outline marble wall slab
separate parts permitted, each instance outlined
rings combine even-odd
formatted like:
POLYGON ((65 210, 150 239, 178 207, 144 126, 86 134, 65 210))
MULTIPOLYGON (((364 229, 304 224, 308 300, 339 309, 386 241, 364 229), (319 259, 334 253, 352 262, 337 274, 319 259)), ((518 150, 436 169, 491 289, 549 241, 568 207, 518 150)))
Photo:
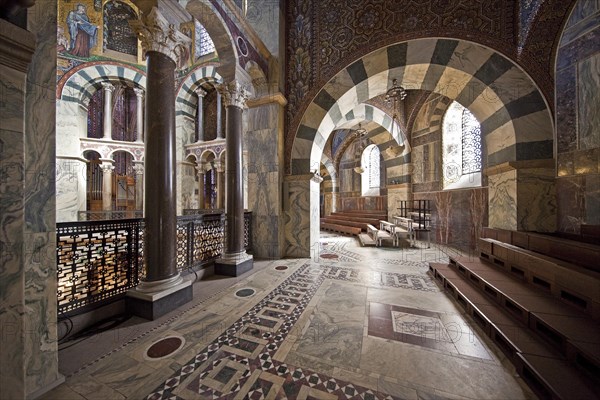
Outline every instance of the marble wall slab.
POLYGON ((600 174, 589 175, 562 177, 556 180, 557 201, 558 215, 558 230, 562 232, 580 234, 580 226, 583 224, 600 225, 600 174))
POLYGON ((57 302, 55 218, 56 208, 55 161, 56 147, 56 104, 55 100, 56 86, 56 33, 57 9, 55 1, 39 2, 28 10, 28 29, 37 36, 36 51, 28 72, 25 116, 27 129, 25 135, 25 230, 24 234, 25 250, 25 296, 27 306, 25 324, 26 339, 24 352, 25 360, 27 394, 31 397, 38 393, 48 390, 61 380, 58 370, 57 331, 57 302))
POLYGON ((248 129, 244 137, 244 144, 247 155, 247 163, 246 167, 247 175, 245 186, 247 187, 247 209, 253 212, 252 228, 253 232, 253 253, 255 257, 260 258, 277 259, 283 257, 286 252, 285 237, 285 221, 282 203, 283 193, 283 166, 282 162, 283 128, 280 117, 284 111, 279 104, 273 102, 249 109, 247 113, 247 125, 248 129))
POLYGON ((513 230, 517 230, 517 170, 512 170, 505 172, 488 176, 489 192, 489 226, 493 228, 499 228, 513 230))
POLYGON ((578 78, 581 82, 578 86, 579 91, 578 98, 579 126, 578 124, 579 138, 579 148, 583 150, 591 149, 600 147, 600 114, 597 109, 600 105, 600 52, 580 62, 578 66, 578 78))
POLYGON ((600 103, 600 25, 598 14, 600 10, 600 4, 596 1, 579 0, 574 7, 559 45, 556 67, 556 116, 557 126, 556 133, 558 166, 556 184, 557 222, 559 231, 570 233, 580 233, 580 224, 600 224, 598 217, 598 196, 596 186, 600 166, 600 116, 597 111, 600 103))
POLYGON ((401 187, 388 187, 387 196, 387 201, 388 221, 392 221, 392 216, 399 215, 399 209, 402 201, 410 200, 411 195, 410 190, 410 185, 406 184, 404 185, 398 185, 401 187))
MULTIPOLYGON (((26 75, 24 71, 17 71, 0 63, 0 73, 3 77, 0 83, 0 108, 3 119, 0 131, 0 176, 2 176, 0 195, 0 269, 0 342, 0 398, 24 398, 26 394, 24 344, 24 323, 23 312, 25 308, 24 283, 24 206, 24 123, 23 119, 26 75)), ((5 28, 6 21, 0 20, 0 27, 5 28)), ((31 37, 31 44, 33 48, 33 37, 31 37)))
POLYGON ((72 222, 78 220, 78 211, 86 210, 86 202, 87 166, 85 160, 57 156, 56 161, 56 222, 72 222))
POLYGON ((519 230, 543 232, 555 232, 557 225, 557 208, 554 169, 523 169, 518 171, 517 212, 517 226, 519 230))
POLYGON ((194 167, 191 163, 186 160, 186 154, 185 145, 190 143, 194 135, 195 123, 192 119, 180 115, 176 117, 176 189, 177 215, 182 215, 183 209, 196 207, 192 207, 194 200, 194 190, 197 186, 193 180, 194 176, 191 171, 194 167))
POLYGON ((291 257, 311 257, 311 251, 318 250, 318 240, 319 228, 318 219, 319 211, 318 202, 319 188, 316 186, 315 194, 311 193, 311 175, 299 175, 294 176, 286 176, 284 183, 284 199, 283 208, 285 219, 285 250, 284 255, 291 257), (312 225, 316 225, 316 241, 314 230, 312 225), (316 210, 311 209, 311 202, 315 206, 316 210), (313 222, 313 217, 316 222, 313 222))

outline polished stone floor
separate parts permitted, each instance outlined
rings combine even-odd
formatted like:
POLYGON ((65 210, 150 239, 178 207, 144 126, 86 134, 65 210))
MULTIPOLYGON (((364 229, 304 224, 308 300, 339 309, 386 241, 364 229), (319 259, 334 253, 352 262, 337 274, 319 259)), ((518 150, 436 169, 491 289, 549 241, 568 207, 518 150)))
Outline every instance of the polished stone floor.
POLYGON ((129 333, 123 337, 124 330, 105 332, 103 338, 92 337, 60 352, 61 371, 67 376, 66 382, 43 397, 47 399, 236 399, 463 399, 526 399, 535 398, 517 375, 511 365, 451 298, 444 293, 427 273, 427 261, 446 260, 446 250, 435 246, 428 249, 419 241, 417 249, 360 247, 356 239, 323 233, 317 258, 255 261, 256 268, 242 277, 195 283, 194 290, 202 298, 154 323, 128 320, 129 333), (93 349, 94 358, 82 357, 87 348, 93 349))

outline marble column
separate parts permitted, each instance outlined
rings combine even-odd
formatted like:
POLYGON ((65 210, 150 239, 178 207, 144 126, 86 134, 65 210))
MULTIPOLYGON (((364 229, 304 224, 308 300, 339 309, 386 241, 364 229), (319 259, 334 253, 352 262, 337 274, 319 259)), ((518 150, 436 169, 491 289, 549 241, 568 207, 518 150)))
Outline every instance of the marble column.
POLYGON ((215 163, 216 177, 216 191, 217 195, 216 200, 216 209, 224 209, 224 200, 226 197, 225 172, 225 166, 220 163, 215 163))
POLYGON ((197 142, 204 142, 204 121, 203 104, 203 100, 207 93, 207 92, 200 87, 196 89, 197 99, 198 97, 197 103, 196 126, 196 132, 197 142))
POLYGON ((246 253, 244 246, 244 213, 243 170, 243 160, 242 113, 249 95, 239 82, 234 80, 228 84, 219 85, 218 90, 222 94, 226 107, 226 161, 225 180, 227 195, 225 200, 226 222, 225 244, 223 256, 215 262, 215 274, 238 276, 253 268, 253 257, 246 253))
POLYGON ((198 179, 198 208, 201 209, 205 209, 205 195, 204 197, 205 184, 204 179, 205 181, 205 167, 203 164, 199 164, 201 165, 196 166, 196 171, 198 179))
POLYGON ((144 209, 143 205, 144 201, 144 194, 143 190, 144 186, 144 165, 142 161, 134 161, 133 169, 135 174, 135 198, 136 210, 140 211, 144 209))
POLYGON ((113 179, 114 161, 110 159, 100 159, 101 162, 100 167, 102 171, 102 207, 103 211, 112 211, 112 193, 113 179))
POLYGON ((103 104, 104 108, 103 115, 103 139, 108 140, 112 140, 112 93, 115 88, 110 82, 102 82, 103 91, 103 104))
POLYGON ((128 292, 128 308, 133 313, 148 319, 155 319, 191 300, 192 296, 191 281, 184 281, 177 270, 176 161, 175 98, 175 68, 184 49, 192 41, 168 22, 155 6, 148 15, 141 20, 130 21, 130 24, 138 34, 145 54, 147 69, 147 81, 145 111, 145 146, 144 173, 146 181, 152 183, 145 185, 145 221, 144 264, 146 275, 137 288, 128 292))
POLYGON ((217 98, 216 103, 217 113, 216 111, 217 116, 216 117, 217 121, 216 132, 216 139, 223 139, 222 117, 222 97, 221 93, 217 90, 217 98))
POLYGON ((136 143, 143 143, 144 125, 144 112, 143 108, 144 90, 139 88, 133 88, 136 96, 136 120, 137 132, 136 143))

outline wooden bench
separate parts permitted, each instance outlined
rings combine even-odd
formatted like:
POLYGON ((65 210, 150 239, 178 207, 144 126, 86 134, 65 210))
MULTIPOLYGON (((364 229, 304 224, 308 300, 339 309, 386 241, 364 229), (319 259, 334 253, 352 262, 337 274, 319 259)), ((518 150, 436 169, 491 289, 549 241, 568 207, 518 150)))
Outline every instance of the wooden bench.
POLYGON ((406 237, 409 241, 410 246, 413 247, 415 246, 415 234, 413 228, 413 221, 412 219, 399 216, 393 216, 392 218, 394 222, 395 226, 395 234, 397 243, 399 244, 399 241, 402 236, 406 237))
POLYGON ((341 233, 353 235, 357 235, 360 234, 361 230, 360 228, 353 227, 322 222, 320 225, 320 229, 341 233))
POLYGON ((387 231, 383 229, 378 229, 369 223, 367 226, 367 231, 368 233, 373 239, 376 242, 376 246, 379 247, 381 246, 383 240, 392 240, 394 244, 394 237, 387 231))

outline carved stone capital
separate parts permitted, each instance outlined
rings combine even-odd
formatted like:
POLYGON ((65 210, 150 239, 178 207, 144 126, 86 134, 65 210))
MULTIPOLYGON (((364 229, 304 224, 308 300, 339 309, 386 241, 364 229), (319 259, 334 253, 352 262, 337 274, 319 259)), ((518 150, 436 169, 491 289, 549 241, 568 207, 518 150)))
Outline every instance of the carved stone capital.
POLYGON ((112 172, 115 168, 114 165, 114 161, 109 159, 110 160, 104 159, 100 159, 101 163, 99 166, 101 169, 103 173, 108 173, 112 172))
POLYGON ((143 175, 144 171, 144 164, 142 163, 134 163, 133 168, 133 170, 136 176, 140 176, 143 175))
POLYGON ((250 92, 244 88, 242 84, 239 81, 235 80, 226 84, 221 84, 217 85, 217 89, 222 96, 223 101, 226 107, 229 106, 234 106, 240 108, 245 108, 248 100, 250 96, 250 92))
POLYGON ((109 82, 101 82, 101 84, 103 88, 103 90, 107 91, 112 93, 114 91, 115 87, 114 85, 109 82))
POLYGON ((200 87, 199 87, 195 89, 195 93, 199 96, 197 97, 202 97, 202 98, 206 96, 207 95, 207 91, 200 87))
POLYGON ((154 51, 162 53, 174 61, 177 66, 179 66, 186 61, 189 56, 188 48, 191 43, 191 39, 176 29, 174 25, 168 23, 168 22, 156 7, 153 7, 150 13, 140 20, 136 20, 130 21, 130 25, 137 34, 141 42, 144 54, 149 51, 154 51))
POLYGON ((136 97, 141 98, 139 97, 143 98, 145 94, 145 91, 143 89, 139 88, 135 88, 132 90, 134 90, 136 97))

